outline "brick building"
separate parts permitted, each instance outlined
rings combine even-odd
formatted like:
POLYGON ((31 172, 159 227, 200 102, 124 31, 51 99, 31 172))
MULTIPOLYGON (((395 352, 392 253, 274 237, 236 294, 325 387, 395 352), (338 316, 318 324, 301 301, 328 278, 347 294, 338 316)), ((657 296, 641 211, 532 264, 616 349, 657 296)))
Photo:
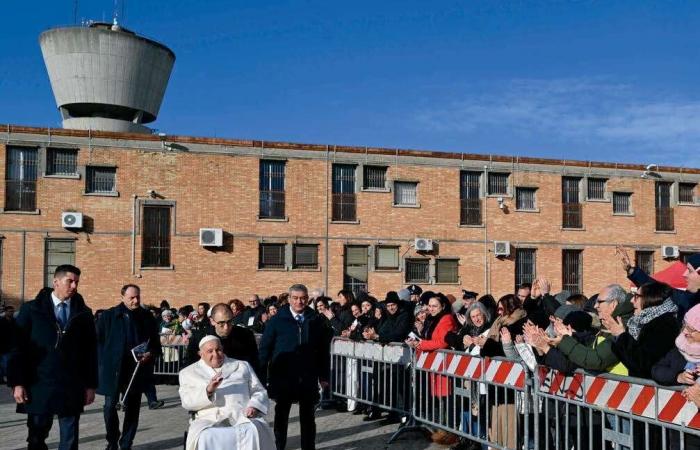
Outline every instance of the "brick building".
POLYGON ((83 269, 80 289, 94 309, 116 303, 121 285, 132 281, 142 286, 145 303, 156 303, 165 297, 177 305, 205 300, 212 302, 255 294, 279 294, 296 281, 334 293, 343 287, 366 288, 377 296, 413 283, 451 294, 463 288, 500 295, 511 291, 518 281, 531 281, 535 275, 551 279, 555 291, 565 288, 590 294, 607 282, 624 282, 624 274, 614 253, 616 243, 628 246, 646 270, 657 271, 669 264, 661 251, 680 257, 699 250, 697 187, 700 170, 668 167, 646 169, 636 165, 416 151, 35 128, 3 125, 0 129, 1 212, 0 216, 2 300, 13 303, 32 298, 48 281, 55 265, 70 261, 83 269), (216 241, 221 229, 222 246, 202 246, 200 239, 216 241))

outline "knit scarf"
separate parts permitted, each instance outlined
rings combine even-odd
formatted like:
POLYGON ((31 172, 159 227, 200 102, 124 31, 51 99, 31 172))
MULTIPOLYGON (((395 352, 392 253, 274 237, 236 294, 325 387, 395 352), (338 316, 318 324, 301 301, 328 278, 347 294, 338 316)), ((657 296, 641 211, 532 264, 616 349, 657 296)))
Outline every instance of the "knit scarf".
POLYGON ((500 330, 502 327, 511 325, 520 320, 526 317, 526 311, 522 309, 517 309, 507 316, 501 316, 495 319, 488 333, 488 338, 500 343, 500 330))
POLYGON ((669 313, 676 313, 678 309, 671 299, 668 298, 659 305, 643 309, 638 315, 633 315, 629 320, 627 325, 629 334, 636 340, 638 339, 643 326, 664 314, 669 313))

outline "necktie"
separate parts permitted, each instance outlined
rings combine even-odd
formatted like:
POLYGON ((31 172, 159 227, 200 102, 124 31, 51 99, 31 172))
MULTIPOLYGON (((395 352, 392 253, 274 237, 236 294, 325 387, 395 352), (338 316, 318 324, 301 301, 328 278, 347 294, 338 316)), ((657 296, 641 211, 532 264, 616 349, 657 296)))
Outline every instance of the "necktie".
POLYGON ((298 324, 299 327, 302 327, 304 319, 302 314, 296 316, 296 320, 298 324))
POLYGON ((58 304, 59 311, 58 316, 58 320, 60 324, 63 330, 66 326, 68 320, 67 313, 67 306, 64 301, 58 304))

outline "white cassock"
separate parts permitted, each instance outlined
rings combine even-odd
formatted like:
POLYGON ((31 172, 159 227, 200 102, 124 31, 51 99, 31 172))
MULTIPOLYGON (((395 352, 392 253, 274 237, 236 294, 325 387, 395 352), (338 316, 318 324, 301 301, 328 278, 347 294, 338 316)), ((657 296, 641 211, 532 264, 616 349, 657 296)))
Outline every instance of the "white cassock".
POLYGON ((195 419, 190 423, 185 450, 217 450, 222 449, 275 450, 274 436, 264 417, 251 419, 245 416, 245 408, 252 407, 258 410, 264 415, 268 413, 269 401, 267 392, 247 362, 226 357, 221 369, 212 369, 202 359, 179 372, 179 392, 183 408, 196 413, 195 419), (211 398, 207 395, 206 388, 214 375, 220 370, 223 380, 211 398))

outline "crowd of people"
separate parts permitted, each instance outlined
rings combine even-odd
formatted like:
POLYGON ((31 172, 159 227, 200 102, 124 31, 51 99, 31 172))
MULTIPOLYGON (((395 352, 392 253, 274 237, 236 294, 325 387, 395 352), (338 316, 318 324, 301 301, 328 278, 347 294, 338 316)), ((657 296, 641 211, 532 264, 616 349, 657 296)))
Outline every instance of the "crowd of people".
MULTIPOLYGON (((482 357, 505 357, 528 365, 533 361, 570 375, 578 369, 648 379, 662 385, 683 385, 687 401, 700 405, 700 254, 689 256, 685 273, 686 290, 675 289, 654 279, 633 264, 624 249, 617 249, 622 265, 634 287, 629 290, 618 284, 605 284, 591 297, 562 291, 553 294, 551 282, 541 277, 499 297, 463 290, 458 294, 436 292, 413 285, 379 296, 342 289, 332 300, 318 288, 309 292, 305 286, 295 284, 288 292, 263 298, 253 293, 245 304, 237 298, 211 306, 208 302, 173 309, 165 299, 158 307, 141 305, 139 286, 124 285, 119 306, 92 314, 76 290, 80 272, 70 265, 57 269, 53 287, 42 290, 36 300, 24 305, 18 315, 5 311, 0 321, 2 368, 20 410, 28 414, 29 448, 42 448, 55 414, 61 427, 61 449, 77 448, 78 419, 83 407, 93 401, 95 391, 105 396, 104 413, 108 448, 130 448, 136 433, 140 396, 152 383, 152 360, 161 353, 161 343, 180 343, 187 347, 180 376, 182 405, 193 410, 195 431, 188 439, 188 448, 214 448, 233 434, 220 434, 219 423, 204 419, 209 414, 227 414, 230 427, 241 426, 235 433, 244 449, 251 432, 268 443, 272 438, 259 418, 267 412, 267 391, 276 402, 274 437, 277 449, 285 448, 290 404, 299 402, 303 449, 314 449, 315 433, 314 416, 319 384, 326 389, 330 374, 330 340, 334 336, 383 344, 402 343, 421 351, 449 349, 482 357), (241 393, 231 382, 243 379, 251 388, 241 393), (126 413, 121 433, 116 412, 122 407, 126 413), (127 395, 140 366, 141 374, 131 397, 127 395)), ((468 420, 471 431, 483 437, 499 435, 499 444, 512 448, 516 446, 516 426, 483 419, 484 410, 468 420), (496 431, 502 425, 507 432, 496 431)), ((460 449, 480 449, 481 445, 438 429, 432 435, 433 441, 460 449)), ((381 409, 348 401, 340 407, 371 421, 383 418, 381 409)), ((422 395, 450 397, 450 390, 436 381, 422 395)), ((393 411, 383 419, 393 423, 402 419, 393 411)))

